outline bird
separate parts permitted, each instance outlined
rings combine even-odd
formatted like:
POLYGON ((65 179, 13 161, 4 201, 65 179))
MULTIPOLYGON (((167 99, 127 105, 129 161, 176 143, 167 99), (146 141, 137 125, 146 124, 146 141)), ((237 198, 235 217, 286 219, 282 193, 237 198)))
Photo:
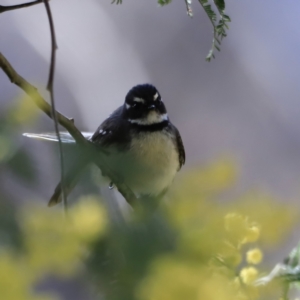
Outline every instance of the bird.
MULTIPOLYGON (((148 83, 137 85, 131 88, 127 94, 124 103, 111 114, 108 118, 103 121, 94 133, 83 132, 84 137, 102 150, 105 155, 105 160, 110 169, 133 191, 137 198, 143 199, 147 198, 154 199, 159 199, 163 197, 171 185, 177 173, 185 163, 185 151, 181 136, 178 129, 171 122, 160 93, 153 85, 148 83)), ((68 195, 76 184, 81 172, 89 160, 82 160, 80 164, 75 164, 73 169, 66 173, 64 185, 64 193, 68 195)), ((23 133, 27 137, 45 140, 57 141, 57 137, 55 133, 42 133, 38 134, 30 133, 23 133)), ((47 206, 56 205, 62 201, 62 190, 60 182, 56 188, 47 206)), ((61 142, 68 143, 75 143, 75 141, 68 132, 60 132, 61 142)), ((110 183, 111 188, 114 183, 110 183)))

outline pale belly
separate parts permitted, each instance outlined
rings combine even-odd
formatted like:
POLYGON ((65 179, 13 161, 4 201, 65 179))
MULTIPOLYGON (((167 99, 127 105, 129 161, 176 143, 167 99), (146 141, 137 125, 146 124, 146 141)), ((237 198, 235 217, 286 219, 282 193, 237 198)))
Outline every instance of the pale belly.
POLYGON ((134 191, 137 196, 142 195, 158 195, 170 186, 179 168, 179 163, 178 154, 172 139, 167 132, 140 133, 139 136, 132 141, 130 149, 123 153, 116 154, 116 152, 108 158, 109 163, 129 187, 134 191))

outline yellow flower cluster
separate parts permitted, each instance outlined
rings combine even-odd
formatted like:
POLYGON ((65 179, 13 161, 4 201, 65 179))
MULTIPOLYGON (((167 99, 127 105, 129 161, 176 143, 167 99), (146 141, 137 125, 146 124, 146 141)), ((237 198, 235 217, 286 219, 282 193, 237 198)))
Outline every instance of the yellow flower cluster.
MULTIPOLYGON (((249 221, 248 217, 245 217, 239 214, 234 213, 230 213, 225 216, 225 228, 228 234, 227 239, 229 244, 240 253, 240 260, 234 265, 237 266, 241 263, 242 259, 242 248, 245 244, 252 243, 257 241, 260 235, 260 229, 258 225, 254 223, 249 221)), ((243 283, 247 285, 250 285, 257 279, 258 273, 257 269, 252 266, 248 266, 243 268, 240 272, 240 277, 243 283)), ((256 248, 249 250, 246 254, 246 259, 247 263, 252 264, 259 264, 261 261, 263 256, 261 250, 256 248)), ((225 256, 224 260, 228 265, 228 260, 225 256)))
POLYGON ((143 281, 137 290, 137 295, 140 300, 180 300, 184 299, 195 300, 199 300, 204 299, 209 300, 213 300, 217 299, 222 300, 228 300, 235 299, 235 289, 230 285, 227 277, 217 273, 213 273, 207 268, 188 260, 186 261, 179 257, 174 256, 172 257, 162 257, 156 260, 151 266, 148 277, 143 281))
POLYGON ((23 208, 20 212, 20 226, 23 232, 24 248, 24 253, 14 253, 12 249, 5 248, 5 249, 0 248, 0 291, 1 299, 18 300, 58 299, 50 295, 34 295, 31 288, 45 275, 49 274, 61 277, 71 277, 77 274, 80 269, 82 251, 88 248, 92 242, 105 234, 107 223, 107 217, 104 209, 97 198, 90 196, 82 199, 69 210, 69 214, 67 219, 63 216, 62 211, 52 210, 33 204, 23 208))
MULTIPOLYGON (((214 299, 242 300, 263 298, 267 295, 252 284, 259 276, 258 270, 253 265, 259 264, 263 257, 262 251, 256 247, 246 251, 247 247, 262 238, 261 225, 268 230, 270 228, 262 216, 267 216, 268 222, 272 222, 270 215, 276 215, 276 223, 281 224, 278 220, 285 219, 290 215, 292 219, 288 221, 288 227, 278 233, 277 239, 281 239, 281 233, 292 227, 295 219, 289 208, 275 205, 274 210, 266 209, 264 201, 259 196, 257 201, 253 198, 251 203, 247 202, 249 206, 242 207, 235 202, 228 203, 228 206, 220 205, 220 200, 217 199, 221 192, 225 190, 233 183, 236 172, 232 164, 224 159, 201 170, 193 170, 180 178, 180 182, 176 184, 170 197, 170 201, 166 208, 166 213, 171 223, 178 233, 176 254, 158 257, 151 263, 148 274, 137 289, 138 300, 177 300, 187 299, 191 300, 214 299), (255 210, 261 223, 255 222, 256 217, 255 210), (245 265, 240 267, 245 256, 245 265)), ((269 206, 270 200, 266 200, 269 206)))
POLYGON ((249 222, 248 218, 236 213, 230 213, 225 216, 225 228, 226 230, 230 235, 229 239, 233 241, 238 247, 239 245, 244 244, 257 241, 257 238, 258 240, 260 234, 260 230, 257 224, 249 222))
POLYGON ((261 263, 263 256, 263 255, 260 249, 259 248, 256 248, 249 250, 246 255, 247 255, 247 262, 250 264, 257 264, 261 263))
POLYGON ((248 268, 243 268, 240 273, 240 276, 245 284, 251 284, 257 279, 258 273, 257 269, 253 267, 246 267, 248 268))
MULTIPOLYGON (((240 272, 240 277, 244 284, 249 285, 253 284, 253 283, 258 277, 258 271, 255 267, 251 266, 248 266, 243 268, 240 272)), ((263 255, 262 251, 258 248, 255 248, 248 251, 247 250, 246 256, 246 260, 248 264, 254 264, 256 265, 262 262, 263 255)))
POLYGON ((101 279, 100 293, 109 291, 107 299, 129 299, 132 292, 137 300, 216 300, 254 300, 270 298, 270 290, 263 290, 253 285, 260 272, 256 268, 263 258, 263 253, 256 243, 267 246, 276 244, 295 223, 296 215, 293 209, 275 202, 266 196, 248 195, 242 203, 235 201, 224 201, 222 195, 234 182, 236 171, 233 165, 227 160, 222 160, 200 170, 195 169, 188 173, 182 175, 170 196, 170 201, 152 218, 141 220, 137 218, 119 231, 113 226, 109 227, 105 209, 100 204, 98 198, 93 196, 85 197, 70 208, 67 220, 60 210, 50 210, 34 205, 25 207, 21 210, 18 218, 23 235, 24 251, 16 253, 7 248, 0 247, 0 299, 19 300, 56 300, 54 295, 33 293, 32 287, 46 274, 59 277, 72 277, 80 272, 84 255, 94 245, 91 257, 97 257, 96 262, 92 261, 93 269, 101 279), (102 243, 94 243, 107 234, 107 230, 111 230, 102 243), (167 237, 168 241, 166 248, 162 240, 167 237), (120 286, 115 288, 110 282, 120 286))

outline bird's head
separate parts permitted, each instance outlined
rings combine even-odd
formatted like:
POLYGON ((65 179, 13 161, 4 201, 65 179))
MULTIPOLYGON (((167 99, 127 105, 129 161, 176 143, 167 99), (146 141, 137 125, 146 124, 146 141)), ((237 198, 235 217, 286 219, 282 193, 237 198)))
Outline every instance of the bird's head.
POLYGON ((134 87, 130 90, 126 96, 123 111, 125 118, 130 122, 134 124, 141 125, 151 125, 158 124, 163 122, 168 121, 168 117, 166 109, 164 104, 159 93, 156 88, 152 85, 148 84, 142 84, 134 87))

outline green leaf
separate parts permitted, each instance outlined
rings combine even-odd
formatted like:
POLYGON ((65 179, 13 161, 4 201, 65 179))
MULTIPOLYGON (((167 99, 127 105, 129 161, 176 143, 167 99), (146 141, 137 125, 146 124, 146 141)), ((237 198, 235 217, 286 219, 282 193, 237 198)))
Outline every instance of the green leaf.
POLYGON ((173 1, 171 0, 158 0, 158 4, 162 6, 164 6, 171 3, 173 1))
POLYGON ((222 15, 224 21, 227 22, 231 22, 231 20, 229 16, 225 14, 222 15))
POLYGON ((214 0, 214 2, 218 10, 221 14, 223 14, 225 9, 225 1, 223 0, 214 0))
MULTIPOLYGON (((214 11, 212 10, 211 5, 207 4, 204 4, 203 7, 205 11, 212 23, 216 21, 216 15, 214 11)), ((200 0, 199 0, 200 2, 202 1, 200 0)))
POLYGON ((213 26, 214 32, 213 40, 211 48, 207 56, 206 57, 206 61, 210 61, 214 56, 214 51, 215 49, 219 51, 220 51, 220 47, 222 39, 227 36, 226 31, 229 27, 228 28, 227 22, 231 21, 229 16, 225 14, 224 15, 225 5, 225 0, 213 0, 213 1, 216 6, 219 15, 216 14, 212 7, 209 3, 208 0, 198 0, 201 6, 202 6, 210 20, 213 26), (217 23, 217 17, 218 17, 219 20, 217 23))
POLYGON ((213 49, 210 49, 206 57, 206 61, 209 61, 207 62, 211 61, 211 58, 214 58, 213 49))

